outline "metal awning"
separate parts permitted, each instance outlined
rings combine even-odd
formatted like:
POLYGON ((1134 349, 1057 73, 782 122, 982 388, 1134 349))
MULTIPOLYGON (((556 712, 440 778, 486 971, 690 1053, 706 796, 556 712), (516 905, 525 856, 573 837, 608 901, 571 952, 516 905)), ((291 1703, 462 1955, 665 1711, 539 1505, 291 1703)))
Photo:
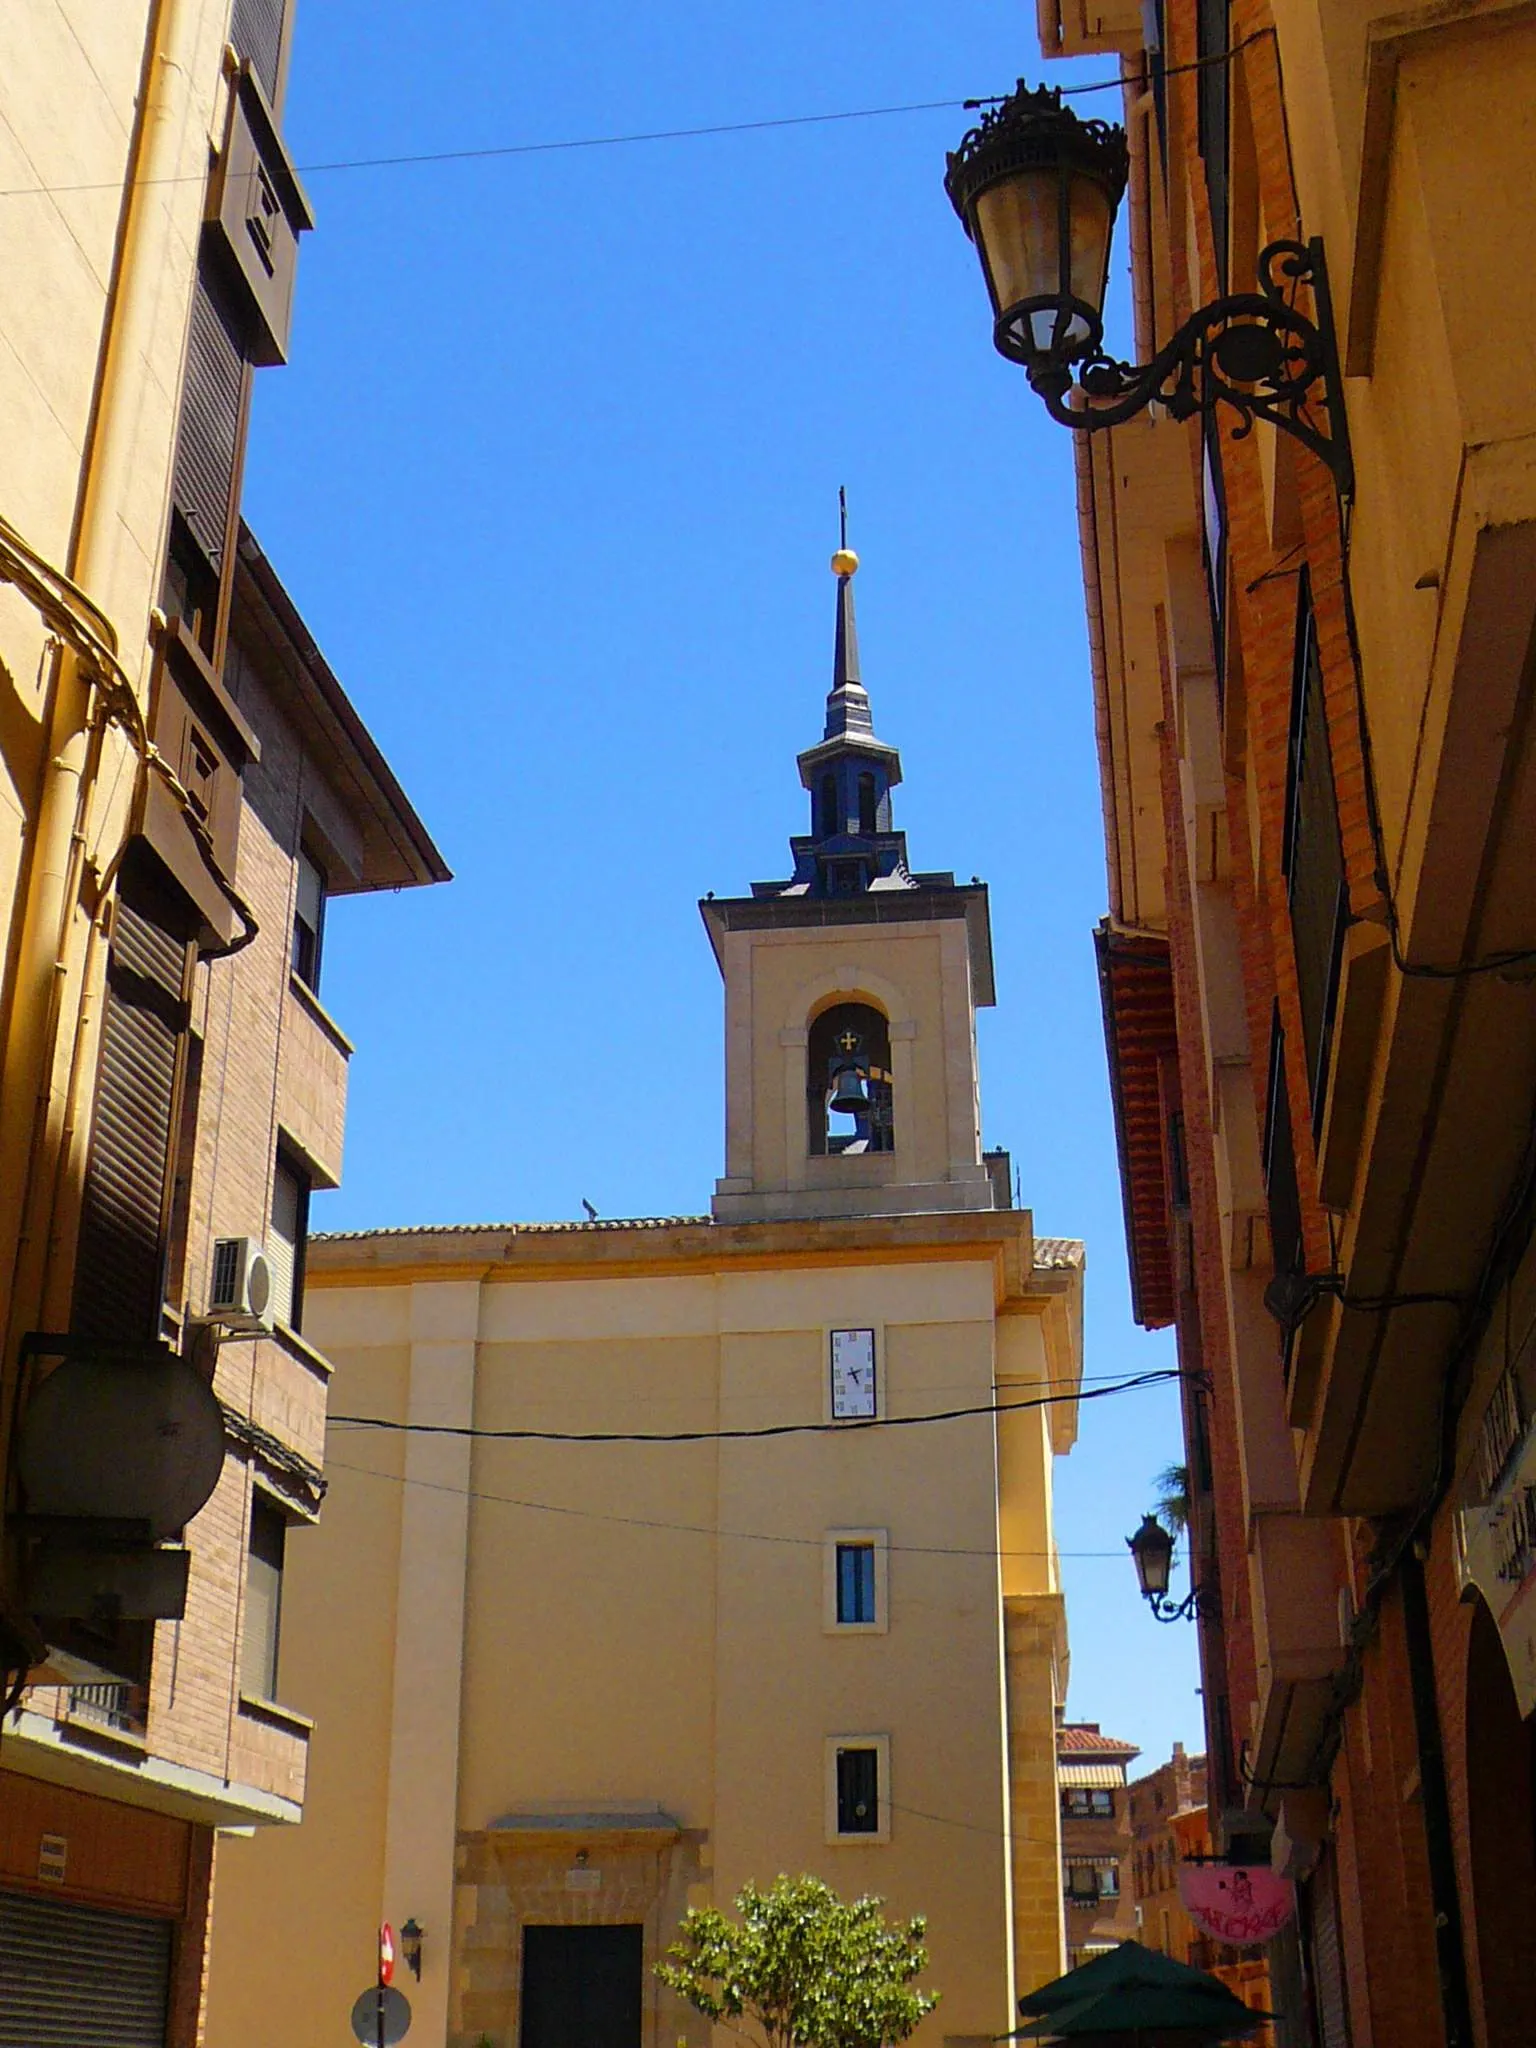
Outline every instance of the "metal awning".
POLYGON ((1119 1788, 1125 1784, 1124 1767, 1116 1764, 1067 1762, 1058 1763, 1058 1781, 1061 1786, 1071 1788, 1119 1788))

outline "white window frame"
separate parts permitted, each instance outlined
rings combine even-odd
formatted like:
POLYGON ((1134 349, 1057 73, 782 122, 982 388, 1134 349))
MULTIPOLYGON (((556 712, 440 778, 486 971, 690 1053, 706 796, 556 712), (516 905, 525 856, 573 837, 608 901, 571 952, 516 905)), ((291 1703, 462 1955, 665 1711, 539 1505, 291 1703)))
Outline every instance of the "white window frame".
POLYGON ((826 1843, 840 1846, 865 1846, 888 1844, 891 1838, 891 1789, 890 1736, 883 1733, 846 1733, 826 1737, 824 1744, 824 1825, 826 1843), (877 1826, 875 1830, 845 1833, 838 1830, 837 1752, 847 1749, 873 1750, 877 1758, 877 1826))
POLYGON ((840 1636, 886 1634, 889 1629, 889 1532, 882 1528, 838 1528, 825 1531, 823 1557, 823 1633, 840 1636), (875 1620, 865 1623, 839 1621, 838 1616, 838 1550, 840 1546, 861 1546, 870 1548, 874 1555, 875 1620))

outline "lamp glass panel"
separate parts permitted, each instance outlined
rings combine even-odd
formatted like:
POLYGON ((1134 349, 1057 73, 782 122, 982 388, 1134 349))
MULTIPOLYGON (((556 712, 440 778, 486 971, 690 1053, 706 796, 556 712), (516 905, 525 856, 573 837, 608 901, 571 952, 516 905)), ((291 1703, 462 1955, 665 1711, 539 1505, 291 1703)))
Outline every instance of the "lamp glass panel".
POLYGON ((1062 286, 1059 222, 1059 179, 1054 168, 1022 172, 987 187, 975 201, 976 222, 996 311, 1002 311, 1027 299, 1059 296, 1062 286))
POLYGON ((1108 191, 1097 179, 1079 174, 1071 179, 1069 201, 1070 271, 1072 295, 1102 314, 1106 284, 1113 213, 1108 191))
POLYGON ((1146 1597, 1160 1597, 1168 1593, 1174 1544, 1159 1525, 1149 1521, 1144 1523, 1132 1544, 1133 1556, 1141 1589, 1146 1597))

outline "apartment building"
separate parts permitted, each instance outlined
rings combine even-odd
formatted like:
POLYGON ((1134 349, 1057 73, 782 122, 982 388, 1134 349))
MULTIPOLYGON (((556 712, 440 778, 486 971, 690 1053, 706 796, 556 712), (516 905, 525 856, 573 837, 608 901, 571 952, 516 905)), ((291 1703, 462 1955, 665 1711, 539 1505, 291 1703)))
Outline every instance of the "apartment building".
POLYGON ((326 901, 446 878, 442 860, 239 514, 240 472, 254 371, 284 359, 298 238, 311 219, 276 123, 289 23, 273 0, 165 0, 110 9, 24 0, 0 21, 0 260, 14 281, 0 314, 0 412, 8 458, 0 523, 0 960, 0 1460, 5 1516, 0 1602, 6 1716, 0 1738, 0 2040, 191 2046, 200 2036, 216 1831, 297 1820, 303 1800, 309 1725, 277 1698, 276 1639, 288 1531, 318 1511, 328 1362, 301 1333, 306 1194, 339 1176, 349 1042, 318 997, 326 901))
POLYGON ((1140 1752, 1136 1746, 1105 1734, 1097 1722, 1063 1722, 1057 1730, 1057 1773, 1060 1792, 1064 1902, 1068 1966, 1072 1968, 1136 1936, 1136 1920, 1130 1880, 1131 1809, 1127 1767, 1140 1752))
POLYGON ((1300 1880, 1300 1932, 1271 1944, 1287 2040, 1504 2048, 1530 2037, 1528 1958, 1536 1908, 1536 1554, 1529 1510, 1536 1455, 1533 1299, 1536 899, 1531 880, 1536 423, 1530 365, 1533 217, 1529 175, 1536 32, 1528 7, 1485 0, 1406 8, 1316 0, 1041 0, 1042 51, 1119 60, 1123 129, 1089 126, 1090 107, 1024 96, 982 126, 1053 123, 1055 162, 1087 166, 1082 241, 1059 321, 992 269, 999 338, 1074 438, 1108 860, 1108 914, 1097 936, 1137 1318, 1176 1329, 1183 1364, 1213 1832, 1222 1849, 1269 1831, 1275 1867, 1300 1880), (1098 341, 1094 297, 1121 191, 1134 332, 1098 341))

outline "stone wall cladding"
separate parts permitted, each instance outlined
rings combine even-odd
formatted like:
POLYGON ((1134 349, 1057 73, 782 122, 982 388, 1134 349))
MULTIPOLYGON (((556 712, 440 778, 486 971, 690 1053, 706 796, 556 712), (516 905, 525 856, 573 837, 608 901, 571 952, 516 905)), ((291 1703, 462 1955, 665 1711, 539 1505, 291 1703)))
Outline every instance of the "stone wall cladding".
POLYGON ((684 1831, 649 1842, 642 1835, 526 1835, 520 1830, 461 1833, 456 1854, 455 1948, 461 1959, 451 1997, 449 2048, 474 2048, 487 2037, 494 2048, 516 2048, 519 2040, 523 1927, 529 1924, 571 1926, 637 1924, 644 1926, 643 1999, 643 2048, 710 2048, 710 2025, 672 1993, 653 1974, 688 1906, 711 1903, 701 1835, 684 1831), (579 1871, 583 1884, 596 1872, 600 1882, 594 1889, 572 1889, 567 1880, 579 1871))

